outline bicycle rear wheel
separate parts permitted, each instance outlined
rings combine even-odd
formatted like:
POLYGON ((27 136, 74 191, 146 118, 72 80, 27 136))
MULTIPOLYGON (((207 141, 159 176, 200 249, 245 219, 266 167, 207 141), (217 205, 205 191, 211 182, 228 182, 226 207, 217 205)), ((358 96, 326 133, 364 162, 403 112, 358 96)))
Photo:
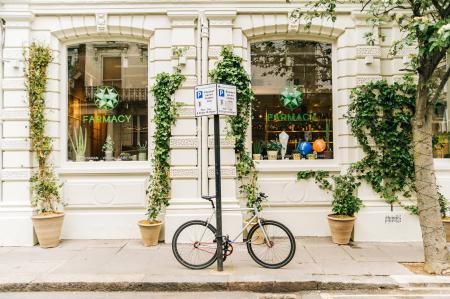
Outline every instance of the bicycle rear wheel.
POLYGON ((265 235, 258 224, 254 225, 249 231, 247 241, 247 248, 250 255, 255 262, 264 267, 274 269, 280 268, 288 264, 295 255, 296 247, 295 239, 289 229, 279 222, 270 220, 261 220, 261 223, 264 229, 265 235))
POLYGON ((203 269, 208 267, 216 261, 217 244, 215 240, 216 229, 212 225, 200 220, 193 220, 186 223, 179 227, 175 233, 172 240, 172 250, 175 257, 182 265, 191 269, 203 269))

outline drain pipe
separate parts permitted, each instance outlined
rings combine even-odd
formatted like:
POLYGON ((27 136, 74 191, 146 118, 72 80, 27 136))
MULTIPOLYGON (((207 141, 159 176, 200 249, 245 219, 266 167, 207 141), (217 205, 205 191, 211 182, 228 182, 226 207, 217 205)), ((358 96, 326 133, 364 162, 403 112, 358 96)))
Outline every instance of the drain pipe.
MULTIPOLYGON (((4 66, 3 53, 5 41, 5 25, 6 23, 4 19, 0 18, 0 102, 3 107, 3 74, 4 66)), ((2 134, 3 130, 3 120, 0 120, 0 138, 3 138, 2 134)), ((0 150, 0 165, 3 165, 3 152, 4 151, 0 150)), ((0 203, 2 202, 3 198, 3 192, 1 184, 0 185, 0 203)))
MULTIPOLYGON (((201 60, 201 38, 202 22, 201 13, 199 12, 197 20, 196 46, 196 67, 197 85, 202 85, 201 60)), ((197 181, 197 195, 199 198, 202 194, 202 175, 201 171, 202 167, 202 152, 201 148, 202 144, 202 122, 201 118, 197 118, 196 125, 197 123, 197 142, 198 146, 197 149, 197 162, 200 169, 199 173, 199 177, 197 181)))
MULTIPOLYGON (((208 128, 208 117, 204 115, 201 119, 201 182, 201 186, 202 194, 206 195, 209 194, 209 181, 208 174, 209 158, 208 135, 209 135, 208 128)), ((209 32, 208 20, 206 18, 204 12, 201 12, 201 84, 208 84, 208 54, 209 32)))

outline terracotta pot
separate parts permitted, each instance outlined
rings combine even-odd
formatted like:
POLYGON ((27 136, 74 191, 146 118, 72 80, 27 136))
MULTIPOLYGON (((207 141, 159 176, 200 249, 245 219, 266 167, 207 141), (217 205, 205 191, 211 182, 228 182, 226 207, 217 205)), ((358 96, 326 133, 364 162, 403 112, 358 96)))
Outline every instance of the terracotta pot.
POLYGON ((293 159, 296 160, 301 160, 301 155, 298 153, 293 153, 293 159))
MULTIPOLYGON (((257 229, 255 233, 253 235, 252 244, 259 245, 264 243, 264 235, 261 229, 257 229)), ((248 232, 254 225, 258 225, 257 221, 255 220, 254 220, 250 223, 249 227, 248 225, 245 232, 244 230, 244 236, 242 236, 246 239, 248 236, 248 232)), ((249 221, 250 219, 246 220, 244 220, 245 225, 250 222, 249 221)))
POLYGON ((48 248, 57 247, 60 241, 61 231, 64 217, 64 213, 58 213, 32 215, 32 220, 34 227, 38 240, 40 247, 44 248, 48 248))
POLYGON ((345 216, 330 214, 328 217, 328 221, 331 233, 333 243, 344 245, 349 243, 354 224, 356 217, 345 216))
POLYGON ((278 152, 279 151, 267 151, 268 156, 268 160, 277 160, 278 152))
POLYGON ((446 241, 449 242, 450 242, 450 217, 446 217, 442 219, 443 222, 446 235, 446 241))
POLYGON ((140 228, 141 236, 144 246, 148 247, 149 246, 154 246, 158 244, 159 236, 162 224, 162 222, 158 221, 154 221, 142 220, 138 222, 139 228, 140 228))
POLYGON ((253 154, 253 160, 261 160, 261 154, 253 154))

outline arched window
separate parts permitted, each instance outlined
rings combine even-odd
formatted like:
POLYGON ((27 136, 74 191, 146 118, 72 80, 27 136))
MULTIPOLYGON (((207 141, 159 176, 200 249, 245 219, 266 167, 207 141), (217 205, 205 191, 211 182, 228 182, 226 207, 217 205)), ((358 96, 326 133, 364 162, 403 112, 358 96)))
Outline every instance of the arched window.
POLYGON ((69 46, 67 51, 68 79, 68 160, 75 161, 122 160, 147 160, 148 125, 147 94, 147 45, 129 42, 112 42, 95 42, 83 43, 69 46))
MULTIPOLYGON (((293 40, 277 40, 252 43, 251 48, 252 86, 256 96, 252 117, 252 134, 254 153, 258 152, 261 145, 267 149, 271 148, 270 142, 280 142, 286 145, 284 159, 298 159, 297 150, 299 144, 304 142, 302 154, 302 158, 332 159, 333 147, 332 96, 332 73, 331 44, 311 41, 293 40), (307 152, 310 144, 311 151, 307 152)), ((261 154, 266 155, 267 151, 263 149, 261 154)), ((284 151, 280 150, 278 160, 284 151)))

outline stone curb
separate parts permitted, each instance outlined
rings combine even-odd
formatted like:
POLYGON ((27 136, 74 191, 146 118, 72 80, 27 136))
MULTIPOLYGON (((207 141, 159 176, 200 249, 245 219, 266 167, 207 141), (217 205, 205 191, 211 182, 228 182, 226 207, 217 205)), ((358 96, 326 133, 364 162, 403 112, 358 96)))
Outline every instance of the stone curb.
POLYGON ((67 292, 84 291, 101 291, 105 292, 112 291, 128 292, 135 291, 158 292, 184 292, 229 291, 263 292, 280 293, 321 290, 331 290, 360 289, 372 290, 391 289, 398 289, 399 285, 387 283, 378 284, 364 283, 329 282, 311 281, 292 281, 286 282, 280 281, 266 282, 227 282, 195 283, 171 282, 167 283, 163 282, 55 282, 8 283, 0 284, 0 292, 36 292, 45 291, 50 292, 63 291, 67 292))

